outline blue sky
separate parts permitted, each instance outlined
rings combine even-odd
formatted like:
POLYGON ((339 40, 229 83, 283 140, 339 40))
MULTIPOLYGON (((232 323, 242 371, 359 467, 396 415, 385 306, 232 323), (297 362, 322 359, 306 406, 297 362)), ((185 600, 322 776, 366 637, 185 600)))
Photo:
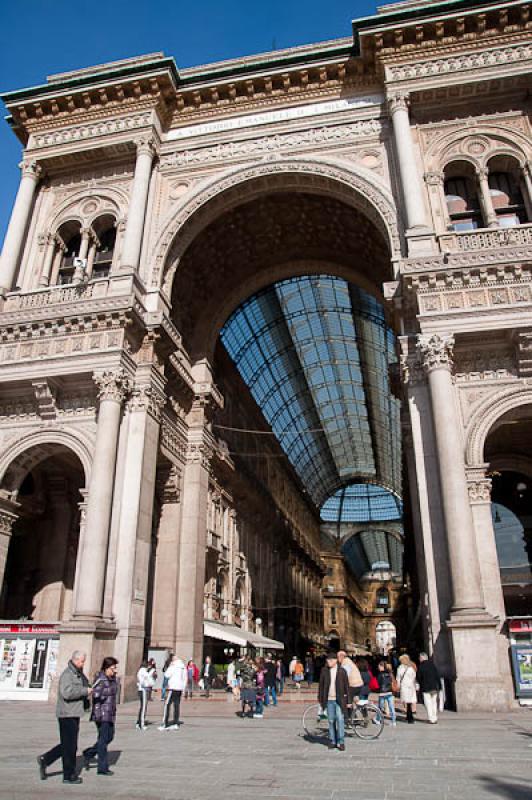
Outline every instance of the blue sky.
MULTIPOLYGON (((90 0, 0 0, 0 91, 6 91, 45 83, 46 75, 159 50, 174 57, 179 68, 208 62, 350 35, 352 19, 374 13, 378 2, 337 0, 326 4, 321 0, 271 0, 267 3, 246 3, 241 0, 228 0, 224 2, 168 0, 109 0, 101 4, 90 0)), ((19 180, 18 164, 21 154, 21 145, 3 120, 0 129, 0 242, 4 236, 19 180)))

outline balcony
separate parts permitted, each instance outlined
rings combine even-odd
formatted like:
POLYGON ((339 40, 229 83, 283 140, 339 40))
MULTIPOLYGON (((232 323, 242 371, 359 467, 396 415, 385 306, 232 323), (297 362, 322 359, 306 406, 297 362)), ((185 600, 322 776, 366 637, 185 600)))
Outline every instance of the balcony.
POLYGON ((511 227, 487 228, 468 231, 454 231, 438 236, 442 252, 456 253, 487 249, 497 249, 509 246, 515 246, 532 245, 532 224, 528 223, 511 227))

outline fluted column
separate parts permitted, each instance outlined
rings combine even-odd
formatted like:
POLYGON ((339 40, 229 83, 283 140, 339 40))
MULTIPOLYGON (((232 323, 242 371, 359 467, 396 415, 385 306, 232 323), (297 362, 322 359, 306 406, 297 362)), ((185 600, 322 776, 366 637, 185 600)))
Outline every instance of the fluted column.
POLYGON ((142 139, 137 142, 137 156, 134 177, 130 197, 124 241, 121 256, 121 268, 130 268, 137 270, 139 266, 143 232, 153 160, 155 155, 155 142, 153 138, 142 139))
POLYGON ((402 190, 406 213, 407 229, 426 228, 427 224, 421 178, 417 167, 408 111, 408 94, 397 94, 389 99, 389 108, 392 119, 395 147, 397 154, 402 190))
POLYGON ((480 201, 485 225, 488 227, 498 227, 497 217, 494 209, 488 181, 489 171, 487 168, 477 168, 476 173, 478 184, 480 201))
POLYGON ((86 520, 83 540, 80 544, 79 565, 76 578, 77 582, 74 618, 97 618, 102 616, 104 587, 107 562, 108 545, 119 430, 123 402, 128 390, 128 380, 122 370, 114 372, 105 372, 95 375, 94 379, 99 388, 99 402, 98 423, 87 505, 86 520))
POLYGON ((466 480, 462 438, 451 372, 454 340, 452 336, 419 336, 418 344, 428 378, 434 428, 444 517, 449 555, 453 599, 452 614, 477 614, 484 612, 484 601, 482 593, 476 540, 466 480))
POLYGON ((38 182, 42 174, 42 169, 36 161, 22 162, 21 166, 22 174, 20 184, 7 231, 3 248, 0 266, 0 291, 8 292, 12 289, 23 248, 25 234, 27 229, 34 198, 38 182))

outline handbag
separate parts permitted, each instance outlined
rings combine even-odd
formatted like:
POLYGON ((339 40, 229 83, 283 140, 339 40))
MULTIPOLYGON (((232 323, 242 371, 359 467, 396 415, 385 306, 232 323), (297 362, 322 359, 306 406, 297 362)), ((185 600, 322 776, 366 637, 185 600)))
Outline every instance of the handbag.
POLYGON ((394 676, 392 674, 391 685, 391 689, 393 694, 395 695, 399 695, 400 693, 400 684, 394 676))
POLYGON ((376 677, 370 672, 369 671, 370 677, 368 687, 370 691, 379 691, 379 683, 376 677))

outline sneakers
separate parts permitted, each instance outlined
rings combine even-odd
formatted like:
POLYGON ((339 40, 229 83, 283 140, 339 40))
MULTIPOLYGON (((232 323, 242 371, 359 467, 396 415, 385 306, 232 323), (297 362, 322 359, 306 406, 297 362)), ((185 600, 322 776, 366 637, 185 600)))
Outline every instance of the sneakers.
POLYGON ((45 780, 47 779, 46 768, 46 764, 44 760, 43 756, 38 756, 36 760, 37 760, 38 765, 39 769, 40 780, 45 780))
POLYGON ((345 751, 345 743, 344 745, 343 743, 338 745, 338 750, 341 751, 345 751))
POLYGON ((256 719, 261 719, 263 718, 263 714, 253 714, 253 718, 256 719))
POLYGON ((163 724, 157 727, 159 731, 165 731, 170 729, 165 725, 163 724))
POLYGON ((63 783, 66 784, 82 784, 83 782, 82 778, 78 776, 74 776, 70 778, 63 778, 63 783))
POLYGON ((91 758, 84 753, 83 754, 83 766, 85 770, 85 771, 89 771, 91 758))
POLYGON ((174 724, 168 727, 169 730, 179 730, 179 724, 174 724))
POLYGON ((139 723, 136 723, 136 730, 140 730, 144 731, 148 729, 146 728, 149 726, 143 725, 139 725, 139 723))
POLYGON ((109 769, 108 769, 104 771, 98 771, 97 774, 99 775, 106 776, 110 776, 114 775, 114 772, 109 769))

